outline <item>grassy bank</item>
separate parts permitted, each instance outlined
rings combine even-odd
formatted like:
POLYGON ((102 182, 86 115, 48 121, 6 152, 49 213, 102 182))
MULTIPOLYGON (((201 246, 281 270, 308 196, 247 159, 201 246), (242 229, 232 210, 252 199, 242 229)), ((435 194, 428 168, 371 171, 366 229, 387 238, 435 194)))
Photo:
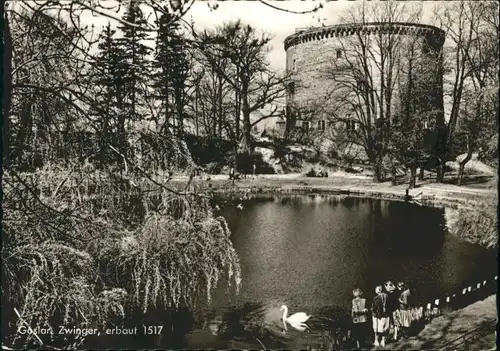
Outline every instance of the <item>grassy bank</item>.
MULTIPOLYGON (((208 190, 221 194, 238 194, 242 193, 267 194, 303 194, 308 193, 345 195, 403 201, 407 200, 406 196, 407 184, 393 185, 389 182, 375 183, 370 178, 351 175, 336 175, 326 178, 310 178, 295 174, 260 176, 253 179, 249 177, 233 182, 223 175, 206 178, 195 178, 192 185, 199 189, 208 190)), ((491 196, 492 190, 480 188, 462 187, 450 184, 439 184, 428 181, 417 188, 409 190, 410 200, 429 206, 448 206, 456 208, 460 206, 480 206, 488 196, 491 196)), ((177 177, 171 182, 180 188, 185 184, 187 179, 182 177, 177 177)))

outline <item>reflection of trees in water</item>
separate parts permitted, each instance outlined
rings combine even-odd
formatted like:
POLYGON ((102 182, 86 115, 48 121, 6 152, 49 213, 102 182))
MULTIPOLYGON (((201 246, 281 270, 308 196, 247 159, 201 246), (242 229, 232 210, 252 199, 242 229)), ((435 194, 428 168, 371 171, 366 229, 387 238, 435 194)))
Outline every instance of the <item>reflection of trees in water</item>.
POLYGON ((280 199, 281 204, 283 205, 287 205, 292 203, 292 199, 288 197, 284 197, 280 199))
POLYGON ((444 230, 445 222, 442 209, 434 209, 413 204, 408 204, 394 201, 370 200, 371 214, 370 226, 377 246, 391 251, 395 254, 406 255, 433 255, 440 250, 444 241, 444 230))
POLYGON ((316 311, 307 323, 310 333, 297 331, 289 324, 285 333, 278 305, 272 307, 262 304, 248 302, 234 308, 218 317, 214 317, 212 323, 217 324, 217 334, 227 340, 235 341, 260 347, 259 341, 267 348, 288 348, 298 344, 302 349, 307 347, 329 349, 334 346, 344 345, 351 318, 347 312, 335 307, 326 307, 316 311))
POLYGON ((275 201, 275 197, 270 195, 256 194, 258 195, 251 194, 253 195, 248 195, 248 200, 254 203, 260 203, 273 202, 275 201))
POLYGON ((253 344, 258 344, 257 338, 268 348, 282 348, 286 346, 286 341, 282 332, 282 328, 279 328, 278 320, 275 325, 266 315, 267 311, 263 304, 247 302, 223 314, 221 323, 219 326, 219 335, 231 340, 236 340, 246 342, 253 344))
POLYGON ((363 211, 368 210, 369 206, 375 201, 378 201, 369 198, 355 197, 348 196, 344 196, 339 198, 343 206, 352 211, 363 211))
POLYGON ((356 200, 356 198, 352 197, 346 197, 342 200, 342 204, 347 208, 350 210, 356 209, 354 207, 357 205, 356 200))
POLYGON ((340 203, 340 198, 336 196, 332 196, 328 198, 328 204, 333 207, 338 207, 338 206, 340 203))
POLYGON ((341 204, 350 209, 356 209, 360 204, 364 203, 365 200, 361 198, 355 198, 351 197, 334 195, 312 194, 307 194, 305 195, 293 195, 281 196, 277 197, 278 202, 284 205, 290 205, 296 207, 303 205, 318 204, 327 204, 336 207, 341 204))
MULTIPOLYGON (((342 195, 307 194, 293 195, 275 195, 251 194, 246 201, 247 205, 269 202, 276 202, 282 205, 287 205, 296 208, 305 205, 325 203, 337 208, 340 204, 353 211, 359 210, 359 207, 364 205, 367 206, 376 202, 380 208, 380 201, 376 200, 358 197, 353 197, 342 195)), ((239 200, 240 197, 236 196, 237 197, 227 195, 218 197, 216 203, 220 205, 232 200, 234 201, 239 200)), ((390 201, 383 201, 383 206, 382 211, 384 217, 388 217, 389 213, 388 208, 390 201)))
POLYGON ((305 204, 310 205, 314 203, 315 196, 313 195, 287 195, 285 196, 279 196, 278 198, 281 205, 285 205, 290 207, 294 209, 302 209, 305 204))
POLYGON ((385 201, 381 200, 380 203, 380 213, 383 218, 389 218, 390 214, 390 208, 391 202, 389 201, 385 201))
MULTIPOLYGON (((172 332, 172 339, 170 343, 172 348, 183 348, 187 347, 187 341, 186 334, 188 333, 193 329, 194 323, 193 313, 189 309, 185 308, 182 308, 177 311, 171 314, 172 332)), ((161 346, 167 346, 166 344, 161 346)))
POLYGON ((345 349, 347 341, 347 333, 350 327, 351 321, 350 316, 347 311, 337 307, 331 306, 320 308, 317 313, 317 317, 311 321, 311 327, 321 332, 321 339, 322 349, 328 351, 340 349, 345 349))

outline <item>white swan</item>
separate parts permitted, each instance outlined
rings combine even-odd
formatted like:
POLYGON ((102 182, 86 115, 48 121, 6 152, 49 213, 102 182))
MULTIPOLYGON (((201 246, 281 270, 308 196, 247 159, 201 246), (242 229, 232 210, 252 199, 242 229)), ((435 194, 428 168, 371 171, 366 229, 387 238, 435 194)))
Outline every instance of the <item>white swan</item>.
POLYGON ((241 210, 243 209, 243 206, 241 203, 236 206, 239 210, 241 210))
POLYGON ((312 316, 308 316, 305 312, 299 312, 287 317, 288 313, 288 308, 286 305, 282 305, 280 310, 284 310, 283 317, 283 321, 285 321, 293 325, 296 325, 304 323, 312 316))

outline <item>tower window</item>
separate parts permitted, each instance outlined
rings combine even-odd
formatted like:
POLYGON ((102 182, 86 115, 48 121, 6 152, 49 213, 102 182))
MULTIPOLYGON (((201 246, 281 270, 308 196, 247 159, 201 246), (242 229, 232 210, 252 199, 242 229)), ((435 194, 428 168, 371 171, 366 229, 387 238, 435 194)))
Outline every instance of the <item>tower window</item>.
POLYGON ((295 71, 296 71, 296 59, 293 59, 292 66, 292 70, 295 71))
POLYGON ((342 57, 342 50, 338 49, 337 51, 336 49, 336 57, 337 59, 342 57))
POLYGON ((350 132, 359 129, 355 126, 357 125, 356 121, 352 120, 348 120, 344 123, 346 123, 346 131, 350 132))
POLYGON ((303 128, 306 132, 310 130, 310 122, 308 121, 304 121, 303 120, 302 125, 303 128))
POLYGON ((319 131, 325 131, 326 127, 326 121, 324 120, 319 120, 317 121, 318 123, 318 127, 317 127, 319 131))

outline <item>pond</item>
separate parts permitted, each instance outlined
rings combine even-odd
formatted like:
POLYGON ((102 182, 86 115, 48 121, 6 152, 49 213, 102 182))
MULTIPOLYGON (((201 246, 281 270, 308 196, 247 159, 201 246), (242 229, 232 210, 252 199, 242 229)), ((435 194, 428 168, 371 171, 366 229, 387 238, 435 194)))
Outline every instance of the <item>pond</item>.
POLYGON ((468 284, 491 278, 496 272, 497 263, 495 254, 478 246, 465 243, 447 233, 443 209, 424 207, 408 203, 346 197, 313 195, 309 196, 280 196, 252 199, 244 203, 242 211, 233 205, 224 207, 220 212, 227 220, 232 232, 232 240, 240 258, 242 270, 242 285, 239 294, 232 290, 220 289, 215 292, 210 306, 196 313, 191 330, 178 347, 223 349, 260 347, 275 348, 317 348, 323 341, 323 330, 348 324, 352 289, 359 286, 370 302, 375 286, 389 280, 395 281, 404 280, 414 286, 415 297, 421 304, 457 292, 468 284), (305 312, 313 316, 309 322, 310 332, 297 331, 289 326, 285 332, 281 317, 280 307, 284 304, 289 307, 290 313, 305 312))

